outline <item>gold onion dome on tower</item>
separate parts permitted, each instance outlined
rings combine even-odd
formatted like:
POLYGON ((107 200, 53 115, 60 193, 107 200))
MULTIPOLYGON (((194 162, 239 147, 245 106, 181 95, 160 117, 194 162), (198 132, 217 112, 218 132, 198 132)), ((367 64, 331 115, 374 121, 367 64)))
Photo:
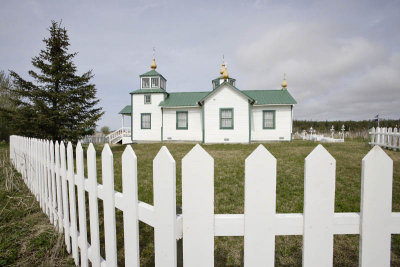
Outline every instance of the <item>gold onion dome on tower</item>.
POLYGON ((151 69, 155 70, 157 67, 155 60, 155 58, 153 58, 151 65, 150 64, 151 69))
POLYGON ((227 78, 228 80, 229 76, 226 66, 225 68, 225 64, 223 64, 223 71, 221 68, 222 73, 220 74, 222 74, 222 78, 226 80, 227 78))
POLYGON ((221 76, 224 72, 225 68, 225 63, 223 63, 221 68, 220 72, 221 76))
POLYGON ((286 89, 287 87, 287 83, 286 78, 284 78, 281 85, 283 89, 286 89))

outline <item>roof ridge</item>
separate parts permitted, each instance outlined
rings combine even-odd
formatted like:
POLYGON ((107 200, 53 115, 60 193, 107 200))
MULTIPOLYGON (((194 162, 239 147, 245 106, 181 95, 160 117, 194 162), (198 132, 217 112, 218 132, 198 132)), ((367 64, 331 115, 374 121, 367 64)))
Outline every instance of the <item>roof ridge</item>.
POLYGON ((257 91, 255 92, 260 91, 282 91, 282 89, 255 89, 251 90, 240 90, 243 91, 247 92, 252 91, 257 91))
POLYGON ((169 92, 169 94, 180 93, 208 93, 211 91, 195 91, 191 92, 169 92))

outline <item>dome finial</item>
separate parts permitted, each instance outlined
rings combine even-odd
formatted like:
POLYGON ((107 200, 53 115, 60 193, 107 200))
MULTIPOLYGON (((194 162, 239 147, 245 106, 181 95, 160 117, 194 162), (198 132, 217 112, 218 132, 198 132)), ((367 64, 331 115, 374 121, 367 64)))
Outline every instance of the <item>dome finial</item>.
POLYGON ((281 85, 282 87, 282 89, 286 89, 287 85, 286 77, 286 73, 284 73, 284 78, 281 85))
POLYGON ((225 67, 224 56, 223 54, 222 68, 221 66, 220 74, 223 75, 223 74, 225 67))
POLYGON ((150 64, 151 69, 155 70, 157 67, 155 60, 155 47, 153 47, 153 59, 151 65, 150 64))

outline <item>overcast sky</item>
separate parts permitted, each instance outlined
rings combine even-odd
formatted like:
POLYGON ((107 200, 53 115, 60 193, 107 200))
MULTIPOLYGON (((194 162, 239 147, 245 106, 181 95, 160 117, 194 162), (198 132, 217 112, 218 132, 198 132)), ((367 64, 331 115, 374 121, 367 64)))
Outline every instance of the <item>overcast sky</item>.
POLYGON ((79 52, 75 59, 80 74, 90 69, 94 71, 100 104, 106 113, 99 122, 99 127, 107 125, 114 129, 120 127, 120 110, 130 102, 128 93, 139 88, 139 75, 149 70, 152 57, 152 48, 156 47, 157 70, 167 78, 167 92, 190 91, 208 91, 212 89, 211 80, 219 75, 220 65, 224 54, 230 76, 237 79, 237 87, 243 90, 266 89, 280 89, 283 73, 287 74, 288 89, 297 101, 294 112, 295 119, 322 120, 350 119, 354 120, 371 119, 378 113, 384 118, 400 119, 400 1, 302 1, 180 1, 4 1, 0 2, 0 70, 13 70, 28 79, 27 70, 32 69, 31 60, 44 46, 42 39, 49 35, 47 30, 52 20, 61 21, 68 31, 71 45, 70 52, 79 52))

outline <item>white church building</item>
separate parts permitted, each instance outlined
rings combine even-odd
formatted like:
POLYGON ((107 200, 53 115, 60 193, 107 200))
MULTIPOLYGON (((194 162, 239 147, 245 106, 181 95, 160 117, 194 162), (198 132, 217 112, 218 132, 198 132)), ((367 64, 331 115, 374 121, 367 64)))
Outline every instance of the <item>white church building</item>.
POLYGON ((131 104, 119 112, 123 116, 131 116, 131 130, 122 128, 120 140, 124 143, 173 141, 178 142, 227 143, 245 143, 271 141, 292 141, 293 108, 296 102, 287 89, 287 81, 283 80, 281 89, 275 90, 241 90, 236 87, 236 80, 230 76, 224 63, 220 71, 221 76, 213 80, 211 90, 200 92, 168 92, 166 88, 166 79, 156 71, 157 66, 153 57, 150 71, 140 75, 140 89, 130 92, 131 104))

